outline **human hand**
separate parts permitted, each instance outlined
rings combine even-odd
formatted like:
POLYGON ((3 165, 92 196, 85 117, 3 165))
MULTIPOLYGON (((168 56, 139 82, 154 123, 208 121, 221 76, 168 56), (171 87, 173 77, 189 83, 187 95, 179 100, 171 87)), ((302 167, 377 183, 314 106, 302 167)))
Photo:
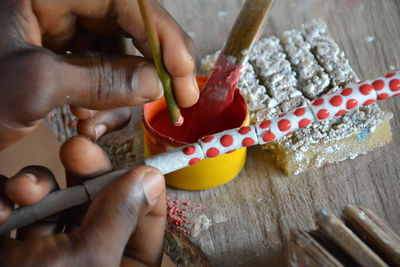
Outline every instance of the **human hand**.
MULTIPOLYGON (((4 236, 0 236, 0 266, 23 266, 27 265, 40 266, 133 266, 143 265, 158 266, 161 261, 166 214, 165 191, 165 183, 162 175, 157 169, 146 167, 139 167, 123 175, 99 194, 89 206, 81 207, 70 210, 66 216, 61 216, 36 223, 17 230, 17 240, 4 236), (67 231, 60 233, 60 222, 65 222, 67 231)), ((3 177, 0 184, 0 223, 4 222, 8 217, 11 211, 11 202, 21 205, 33 205, 57 188, 54 177, 48 169, 36 166, 22 169, 18 174, 8 180, 3 177)), ((74 137, 66 142, 60 150, 61 159, 67 171, 67 183, 72 184, 82 183, 86 179, 100 174, 109 171, 111 165, 107 157, 100 147, 83 137, 74 137)))
MULTIPOLYGON (((97 132, 101 134, 125 123, 129 117, 129 112, 120 109, 115 111, 97 113, 90 110, 108 110, 120 107, 142 104, 159 98, 162 94, 162 87, 151 59, 151 51, 148 44, 137 1, 123 0, 104 1, 100 0, 33 0, 29 1, 21 0, 14 1, 5 0, 0 2, 0 21, 3 26, 0 30, 1 37, 0 44, 0 149, 7 147, 35 129, 43 117, 52 109, 65 103, 72 105, 74 114, 81 120, 90 120, 79 128, 81 132, 95 139, 99 137, 96 131, 96 125, 104 125, 97 132), (83 54, 77 53, 97 50, 101 36, 129 36, 136 47, 140 50, 144 57, 121 55, 109 55, 91 52, 83 54), (73 54, 64 54, 68 50, 73 54)), ((195 79, 194 48, 192 42, 169 14, 154 0, 149 0, 154 16, 154 20, 162 49, 164 62, 169 72, 178 104, 184 108, 192 105, 198 100, 198 88, 195 79)))

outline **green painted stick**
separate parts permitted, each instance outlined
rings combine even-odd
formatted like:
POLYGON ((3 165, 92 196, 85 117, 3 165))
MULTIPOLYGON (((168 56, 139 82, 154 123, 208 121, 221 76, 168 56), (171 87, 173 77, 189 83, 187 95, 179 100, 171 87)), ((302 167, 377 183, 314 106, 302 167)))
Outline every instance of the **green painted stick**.
POLYGON ((164 96, 166 101, 167 107, 171 121, 174 126, 180 126, 183 124, 184 120, 180 112, 179 106, 177 105, 171 83, 171 80, 169 74, 166 69, 162 58, 162 54, 158 37, 156 33, 155 26, 151 16, 150 6, 149 5, 148 0, 139 0, 138 2, 142 18, 153 57, 153 60, 164 89, 164 96))

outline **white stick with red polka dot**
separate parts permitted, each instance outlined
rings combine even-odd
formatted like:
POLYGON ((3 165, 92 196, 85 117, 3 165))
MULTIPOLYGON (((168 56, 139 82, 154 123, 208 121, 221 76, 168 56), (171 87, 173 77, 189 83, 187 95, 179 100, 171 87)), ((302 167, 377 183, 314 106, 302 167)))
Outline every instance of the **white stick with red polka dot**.
POLYGON ((192 165, 205 158, 212 158, 241 148, 259 144, 264 144, 278 140, 284 136, 288 136, 298 129, 306 127, 316 120, 324 120, 336 116, 340 116, 349 111, 357 107, 370 105, 377 100, 383 100, 391 96, 395 96, 400 95, 400 71, 394 73, 390 73, 380 78, 370 81, 365 81, 344 89, 336 93, 325 96, 315 100, 308 106, 297 108, 296 110, 282 114, 275 118, 264 121, 256 125, 248 126, 225 131, 220 133, 204 137, 197 143, 163 153, 152 157, 145 160, 145 164, 153 166, 160 169, 165 174, 192 165))
POLYGON ((195 164, 204 158, 203 150, 201 148, 199 144, 195 143, 182 147, 163 153, 147 158, 144 161, 145 165, 152 166, 158 168, 163 174, 167 174, 176 170, 178 170, 191 165, 195 164))
POLYGON ((243 127, 225 131, 215 134, 206 136, 200 139, 199 142, 200 145, 206 158, 212 158, 226 153, 230 153, 238 149, 258 144, 258 140, 254 126, 245 126, 243 127))

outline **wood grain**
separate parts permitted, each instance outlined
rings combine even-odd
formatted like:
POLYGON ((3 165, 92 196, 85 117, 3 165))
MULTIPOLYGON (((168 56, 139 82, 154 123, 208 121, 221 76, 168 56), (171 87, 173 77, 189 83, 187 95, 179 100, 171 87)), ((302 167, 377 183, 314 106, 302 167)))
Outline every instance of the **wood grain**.
MULTIPOLYGON (((400 96, 382 103, 381 108, 395 113, 392 121, 393 143, 354 159, 302 173, 293 177, 288 177, 275 167, 269 154, 257 147, 249 148, 246 164, 242 172, 231 182, 221 187, 205 191, 191 192, 169 188, 167 193, 183 200, 206 208, 201 211, 193 212, 192 217, 203 214, 211 220, 211 226, 189 240, 201 250, 209 262, 215 266, 281 266, 286 263, 286 247, 291 229, 297 228, 307 231, 315 228, 314 220, 316 212, 323 207, 333 214, 339 215, 347 204, 364 206, 385 220, 396 233, 400 233, 400 135, 400 96)), ((400 0, 281 0, 276 2, 264 31, 264 37, 274 34, 280 37, 283 31, 296 28, 314 18, 325 22, 334 39, 345 52, 353 68, 361 79, 371 79, 396 69, 400 69, 400 0)), ((223 0, 160 0, 166 9, 172 14, 194 41, 197 48, 196 60, 198 67, 201 58, 222 48, 243 1, 223 0)))

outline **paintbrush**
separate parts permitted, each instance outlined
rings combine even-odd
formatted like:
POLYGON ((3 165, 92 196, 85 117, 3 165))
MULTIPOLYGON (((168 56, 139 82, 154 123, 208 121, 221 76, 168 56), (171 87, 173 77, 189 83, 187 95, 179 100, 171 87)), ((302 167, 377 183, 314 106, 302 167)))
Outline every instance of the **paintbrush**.
POLYGON ((234 98, 234 92, 239 80, 241 74, 240 69, 250 53, 254 44, 261 33, 262 26, 267 17, 275 0, 246 0, 232 28, 228 38, 216 62, 200 95, 199 101, 194 108, 190 121, 190 132, 189 136, 195 135, 200 132, 204 132, 203 128, 207 125, 208 129, 214 130, 218 128, 219 119, 231 104, 234 98))
POLYGON ((149 4, 147 0, 139 0, 138 2, 143 22, 147 36, 149 45, 151 49, 154 63, 156 67, 158 74, 163 86, 164 90, 164 96, 171 121, 172 125, 176 126, 180 126, 183 124, 184 120, 180 112, 179 107, 176 102, 174 93, 172 89, 171 80, 169 74, 166 69, 163 61, 161 49, 159 39, 156 33, 154 22, 152 18, 150 9, 149 4))

